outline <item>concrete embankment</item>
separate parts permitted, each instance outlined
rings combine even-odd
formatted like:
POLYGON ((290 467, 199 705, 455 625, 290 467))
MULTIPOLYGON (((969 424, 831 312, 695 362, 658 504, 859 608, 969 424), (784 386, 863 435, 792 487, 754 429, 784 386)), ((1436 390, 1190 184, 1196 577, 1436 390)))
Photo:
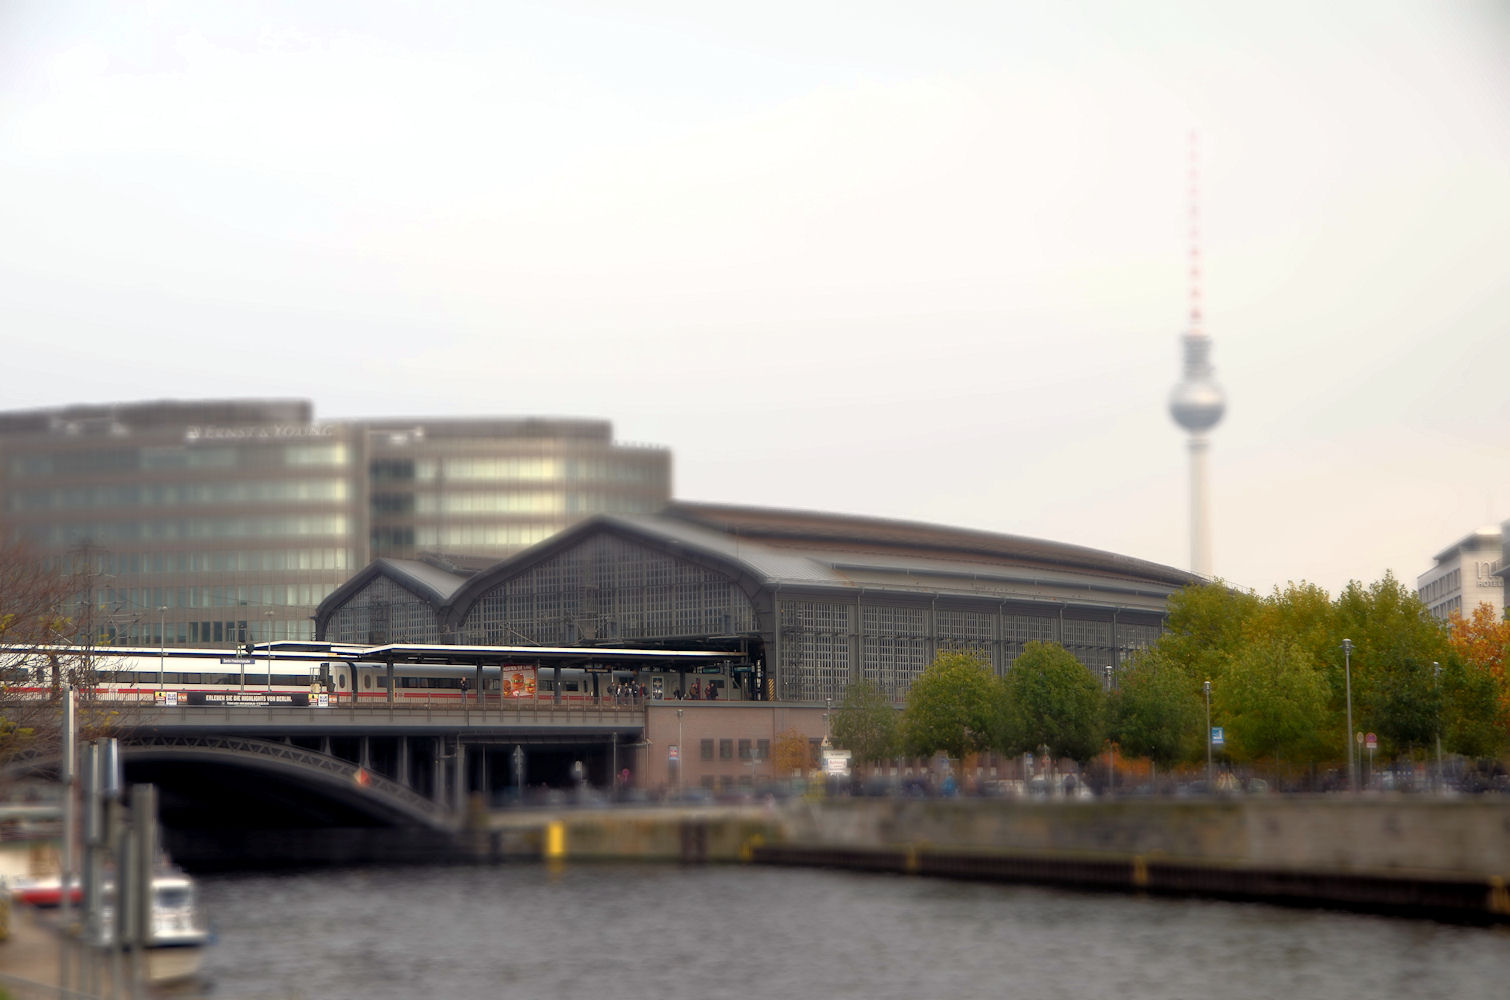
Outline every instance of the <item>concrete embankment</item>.
POLYGON ((787 818, 783 812, 768 808, 717 807, 614 809, 538 813, 494 814, 485 827, 470 834, 467 846, 474 858, 492 860, 638 860, 664 862, 713 863, 751 860, 754 846, 786 837, 787 818))
POLYGON ((1510 802, 1491 800, 1273 798, 1180 801, 1040 802, 947 800, 839 800, 789 811, 783 836, 753 848, 754 859, 762 863, 815 865, 1116 890, 1268 901, 1483 922, 1510 922, 1510 802))
POLYGON ((1070 886, 1079 888, 1246 899, 1482 922, 1510 922, 1510 802, 1277 797, 1196 801, 1024 802, 1020 801, 849 799, 790 803, 778 809, 679 809, 609 810, 553 814, 495 814, 471 835, 468 852, 477 859, 643 860, 689 862, 747 861, 1070 886))

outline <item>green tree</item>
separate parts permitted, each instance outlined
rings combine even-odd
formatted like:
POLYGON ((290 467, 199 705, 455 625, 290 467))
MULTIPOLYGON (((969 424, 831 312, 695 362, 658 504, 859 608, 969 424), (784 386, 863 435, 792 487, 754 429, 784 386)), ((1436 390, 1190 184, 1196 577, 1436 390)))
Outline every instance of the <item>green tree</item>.
POLYGON ((1440 685, 1443 710, 1441 716, 1441 738, 1444 751, 1478 759, 1499 757, 1506 753, 1508 741, 1499 710, 1499 689, 1494 676, 1486 669, 1454 653, 1441 663, 1440 685))
POLYGON ((884 693, 872 682, 862 680, 851 685, 846 689, 843 700, 833 718, 833 739, 836 744, 851 751, 856 763, 868 763, 886 759, 896 754, 898 745, 899 723, 898 713, 884 693))
POLYGON ((1194 759, 1204 752, 1204 707, 1201 692, 1185 672, 1155 649, 1141 655, 1118 675, 1116 690, 1109 699, 1108 711, 1110 735, 1127 755, 1148 758, 1157 766, 1168 768, 1181 761, 1194 759))
POLYGON ((1324 675, 1308 652, 1297 643, 1278 637, 1268 637, 1250 643, 1230 661, 1213 682, 1212 724, 1224 726, 1230 736, 1226 752, 1237 761, 1269 760, 1276 765, 1309 763, 1328 754, 1321 723, 1326 718, 1328 693, 1324 675))
POLYGON ((1262 602, 1253 593, 1237 591, 1219 582, 1184 587, 1169 598, 1167 627, 1156 646, 1169 663, 1185 671, 1188 677, 1197 683, 1217 675, 1223 665, 1243 643, 1246 630, 1262 608, 1262 602))
POLYGON ((1067 650, 1055 643, 1029 642, 1004 679, 1000 749, 1009 754, 1027 752, 1046 745, 1052 753, 1084 763, 1100 751, 1105 735, 1104 693, 1097 678, 1067 650))
MULTIPOLYGON (((1387 740, 1387 751, 1400 752, 1425 745, 1432 736, 1432 721, 1420 706, 1433 701, 1434 676, 1429 664, 1446 660, 1450 650, 1446 628, 1432 616, 1413 590, 1400 583, 1390 572, 1367 588, 1354 581, 1337 598, 1337 646, 1345 636, 1354 642, 1350 659, 1354 729, 1376 731, 1387 740)), ((1344 657, 1338 651, 1328 658, 1334 703, 1334 729, 1341 729, 1344 657)))
POLYGON ((998 713, 999 684, 988 662, 976 654, 956 651, 942 651, 909 688, 902 723, 902 740, 906 752, 914 756, 927 756, 942 750, 955 760, 988 748, 993 744, 993 726, 998 713))

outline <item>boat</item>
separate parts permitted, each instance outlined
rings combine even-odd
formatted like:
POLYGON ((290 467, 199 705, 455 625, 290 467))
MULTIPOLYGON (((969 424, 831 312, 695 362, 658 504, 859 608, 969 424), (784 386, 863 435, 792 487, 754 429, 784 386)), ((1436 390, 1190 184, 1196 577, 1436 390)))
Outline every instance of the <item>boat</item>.
MULTIPOLYGON (((58 875, 42 877, 22 877, 12 879, 9 883, 9 889, 12 899, 16 902, 40 908, 52 908, 60 906, 64 896, 62 881, 58 875)), ((70 881, 69 901, 76 905, 82 902, 82 889, 78 879, 70 881)))
MULTIPOLYGON (((198 902, 196 885, 190 876, 175 868, 163 868, 153 872, 151 883, 151 923, 145 950, 146 963, 145 978, 148 983, 158 985, 185 980, 198 975, 205 947, 210 943, 212 935, 205 923, 198 902)), ((112 947, 115 938, 114 887, 107 884, 101 912, 97 940, 101 947, 112 947)))

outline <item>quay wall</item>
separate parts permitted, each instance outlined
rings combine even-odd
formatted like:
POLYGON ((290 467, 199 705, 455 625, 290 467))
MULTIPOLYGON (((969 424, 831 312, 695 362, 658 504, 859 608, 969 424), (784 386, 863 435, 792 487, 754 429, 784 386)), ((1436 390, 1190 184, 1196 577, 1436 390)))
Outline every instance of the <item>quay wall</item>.
POLYGON ((1097 890, 1208 897, 1302 906, 1319 906, 1474 923, 1510 923, 1510 802, 1496 800, 1358 799, 1334 797, 1100 802, 979 802, 964 800, 840 800, 790 811, 782 840, 756 846, 750 853, 757 863, 879 871, 949 878, 1031 883, 1097 890))
POLYGON ((1351 873, 1420 872, 1487 877, 1510 877, 1510 800, 1398 798, 1360 799, 1333 796, 1310 798, 1266 797, 1198 800, 1120 800, 1080 801, 844 799, 798 804, 785 813, 784 839, 793 842, 862 847, 909 845, 1059 853, 1155 856, 1191 861, 1351 873))

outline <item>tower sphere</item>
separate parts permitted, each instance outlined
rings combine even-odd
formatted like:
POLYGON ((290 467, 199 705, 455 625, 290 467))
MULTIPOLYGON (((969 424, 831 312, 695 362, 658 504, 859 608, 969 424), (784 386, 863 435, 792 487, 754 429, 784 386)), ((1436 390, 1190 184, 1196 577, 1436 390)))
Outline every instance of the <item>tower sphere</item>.
POLYGON ((1219 422, 1225 411, 1225 401, 1223 391, 1215 381, 1209 378, 1195 378, 1182 381, 1172 391, 1169 402, 1170 412, 1175 422, 1188 432, 1195 433, 1209 430, 1219 422))

